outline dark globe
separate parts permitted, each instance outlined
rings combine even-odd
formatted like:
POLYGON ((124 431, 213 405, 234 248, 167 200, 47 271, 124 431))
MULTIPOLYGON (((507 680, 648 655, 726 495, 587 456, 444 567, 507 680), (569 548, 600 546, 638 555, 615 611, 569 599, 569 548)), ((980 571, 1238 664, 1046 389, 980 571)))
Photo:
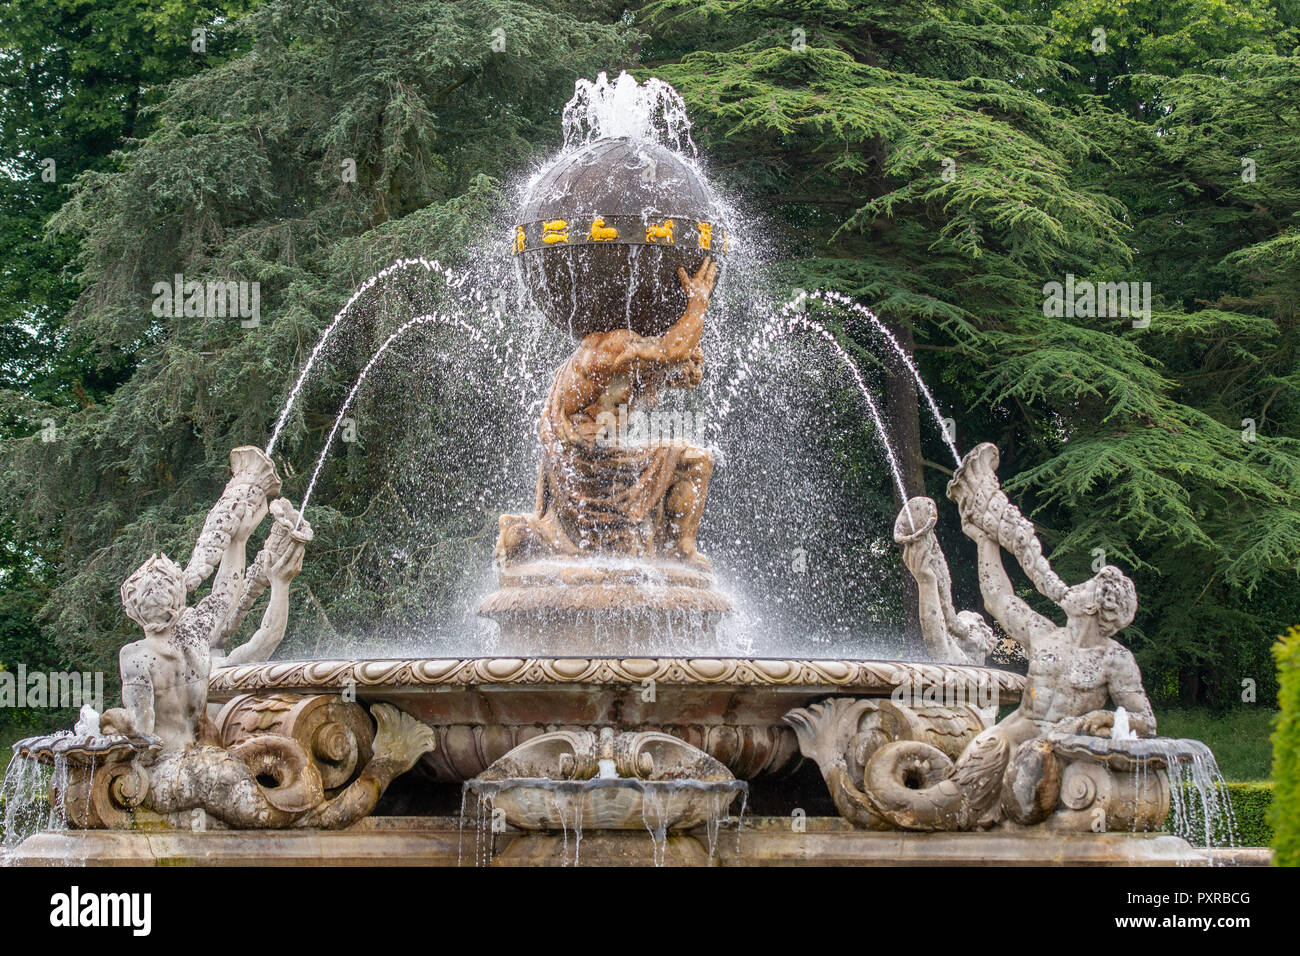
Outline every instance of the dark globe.
POLYGON ((693 274, 708 255, 720 260, 728 252, 728 235, 698 175, 677 155, 663 146, 621 139, 601 139, 572 153, 546 172, 527 194, 515 231, 514 250, 533 301, 553 324, 579 338, 593 332, 629 328, 645 336, 661 335, 681 317, 687 303, 677 273, 680 267, 693 274))

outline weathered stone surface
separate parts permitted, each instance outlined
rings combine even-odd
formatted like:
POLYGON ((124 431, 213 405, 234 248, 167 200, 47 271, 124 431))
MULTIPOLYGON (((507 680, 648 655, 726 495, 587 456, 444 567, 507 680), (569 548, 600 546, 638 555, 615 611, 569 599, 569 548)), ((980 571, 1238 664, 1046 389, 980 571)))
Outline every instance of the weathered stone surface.
POLYGON ((535 655, 584 656, 608 649, 638 648, 657 654, 718 652, 715 632, 722 616, 731 610, 731 602, 714 587, 711 573, 683 565, 540 560, 500 570, 497 590, 482 600, 477 613, 496 621, 500 628, 500 645, 535 655))
POLYGON ((51 793, 73 827, 131 828, 140 814, 154 814, 171 826, 183 825, 189 812, 244 828, 345 827, 371 812, 388 785, 436 745, 435 732, 388 702, 375 702, 369 711, 378 728, 358 705, 321 697, 234 701, 219 715, 220 729, 207 718, 211 666, 264 660, 278 646, 287 622, 289 586, 300 570, 311 530, 287 501, 266 502, 281 486, 272 461, 257 448, 243 447, 231 452, 233 475, 207 519, 186 572, 164 555, 154 555, 123 583, 120 596, 128 616, 144 630, 144 639, 125 646, 120 653, 123 705, 99 715, 84 707, 75 736, 31 738, 16 745, 18 759, 61 760, 66 772, 55 774, 51 793), (223 646, 253 602, 247 596, 270 587, 271 595, 260 626, 248 643, 228 652, 223 646), (252 568, 245 569, 247 540, 270 510, 275 524, 252 568), (211 593, 189 608, 186 595, 216 571, 211 593))
POLYGON ((902 546, 904 562, 918 584, 918 610, 922 635, 930 655, 934 660, 983 665, 994 644, 994 633, 981 615, 972 611, 957 612, 952 602, 950 570, 934 531, 939 516, 933 500, 923 497, 911 498, 899 512, 893 530, 894 541, 902 546))
POLYGON ((360 702, 389 701, 428 724, 437 734, 437 747, 423 762, 438 780, 459 782, 480 774, 487 766, 527 738, 552 730, 612 726, 621 731, 658 730, 672 734, 723 762, 741 780, 790 773, 801 759, 794 731, 783 719, 789 711, 834 696, 887 697, 901 689, 909 694, 933 687, 975 702, 991 695, 1003 704, 1019 700, 1023 676, 995 669, 913 662, 660 657, 626 658, 574 658, 510 658, 290 661, 227 668, 213 673, 211 698, 223 701, 242 693, 337 692, 353 687, 360 702))
MULTIPOLYGON (((1046 822, 1059 828, 1149 830, 1162 825, 1170 803, 1164 765, 1151 760, 1149 773, 1132 780, 1110 767, 1116 759, 1128 759, 1109 740, 1118 720, 1107 704, 1123 709, 1135 735, 1152 737, 1157 726, 1134 656, 1113 637, 1132 621, 1138 603, 1132 582, 1115 567, 1106 565, 1089 581, 1070 587, 1051 570, 1033 526, 1001 491, 996 472, 998 449, 987 442, 967 453, 949 485, 948 496, 958 504, 963 530, 977 545, 980 587, 986 608, 1008 635, 1029 650, 1028 685, 1017 710, 970 742, 956 760, 924 741, 898 740, 877 748, 866 763, 863 775, 826 774, 829 786, 852 797, 856 820, 868 827, 879 817, 900 828, 930 831, 982 829, 1006 818, 1026 826, 1046 822), (1068 620, 1063 628, 1019 598, 1002 565, 1002 550, 1010 551, 1040 592, 1058 604, 1068 620), (1071 750, 1061 759, 1055 745, 1068 738, 1071 750), (1042 739, 1054 744, 1050 747, 1027 746, 1042 739)), ((953 643, 951 598, 945 595, 946 565, 930 530, 936 513, 928 499, 912 499, 900 515, 894 530, 921 588, 923 622, 936 641, 953 643)))
POLYGON ((501 812, 509 825, 528 830, 582 830, 641 829, 684 830, 722 819, 737 796, 749 790, 721 762, 670 734, 650 731, 616 733, 608 726, 596 733, 584 731, 557 731, 536 736, 512 749, 465 786, 485 803, 475 808, 479 812, 501 812))
MULTIPOLYGON (((724 827, 717 840, 713 863, 724 866, 941 866, 1040 865, 1135 866, 1270 865, 1270 852, 1262 847, 1203 851, 1167 834, 1080 834, 1022 830, 981 833, 885 833, 856 830, 840 818, 807 818, 805 832, 793 832, 790 817, 746 818, 741 834, 724 827)), ((14 850, 9 860, 17 866, 95 866, 202 865, 475 866, 475 835, 456 818, 372 817, 342 831, 90 831, 36 834, 14 850)), ((512 831, 497 835, 491 865, 573 865, 572 834, 566 851, 563 835, 512 831)), ((579 864, 648 866, 654 862, 654 848, 648 832, 612 831, 584 833, 579 864)), ((696 831, 667 838, 666 865, 706 865, 709 859, 706 835, 696 831)))

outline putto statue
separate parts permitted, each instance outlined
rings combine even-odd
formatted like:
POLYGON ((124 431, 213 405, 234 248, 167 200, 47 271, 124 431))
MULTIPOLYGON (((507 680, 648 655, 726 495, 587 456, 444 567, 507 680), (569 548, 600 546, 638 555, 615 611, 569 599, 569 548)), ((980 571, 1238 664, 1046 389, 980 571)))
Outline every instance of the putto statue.
POLYGON ((185 571, 164 555, 153 555, 122 584, 121 597, 127 616, 144 630, 144 637, 120 650, 123 707, 84 716, 75 733, 20 741, 16 753, 43 760, 66 759, 69 769, 62 796, 71 824, 84 827, 125 827, 145 810, 181 822, 179 815, 200 809, 225 824, 238 827, 345 826, 370 813, 388 784, 434 746, 432 730, 388 704, 378 704, 371 710, 379 728, 375 734, 358 705, 331 698, 296 698, 294 694, 223 709, 216 724, 208 718, 208 684, 213 667, 266 660, 278 647, 287 625, 290 585, 301 569, 312 531, 287 499, 266 500, 281 487, 272 462, 258 449, 244 446, 231 453, 233 476, 209 516, 185 571), (225 648, 246 614, 269 586, 270 596, 259 627, 248 642, 228 652, 225 648), (270 511, 275 523, 252 565, 245 568, 247 540, 270 511), (211 592, 190 607, 186 597, 215 571, 211 592), (266 714, 252 723, 245 718, 252 710, 266 714), (325 778, 336 795, 327 800, 325 778))
MULTIPOLYGON (((1004 822, 1023 825, 1042 823, 1061 829, 1155 829, 1163 823, 1170 802, 1163 762, 1128 740, 1156 735, 1156 723, 1134 656, 1113 637, 1133 620, 1138 605, 1134 585, 1119 569, 1108 565, 1086 582, 1070 587, 1051 570, 1032 526, 1001 490, 996 475, 997 447, 983 443, 965 456, 947 491, 958 507, 964 531, 977 545, 980 586, 986 610, 1028 654, 1028 677, 1019 708, 994 726, 964 738, 950 733, 955 719, 969 728, 972 707, 928 706, 925 701, 893 701, 888 705, 834 700, 788 714, 805 754, 818 761, 842 813, 862 827, 961 831, 1004 822), (1001 550, 1011 551, 1037 589, 1065 613, 1064 627, 1035 611, 1015 593, 1002 563, 1001 550), (896 730, 885 737, 873 730, 886 715, 896 730), (1149 765, 1151 774, 1130 772, 1149 765)), ((993 633, 976 613, 953 611, 947 565, 932 530, 938 513, 930 499, 911 499, 899 515, 894 534, 919 585, 922 631, 936 660, 981 663, 993 633)))
POLYGON ((605 554, 626 557, 657 557, 709 570, 710 562, 697 550, 696 539, 714 464, 708 450, 678 441, 642 444, 622 441, 614 426, 620 414, 654 408, 669 389, 693 389, 703 378, 704 355, 700 345, 705 313, 717 273, 717 264, 707 257, 693 277, 679 268, 679 278, 689 301, 680 319, 660 336, 642 336, 628 327, 588 333, 555 375, 539 424, 542 452, 534 514, 502 515, 496 553, 505 567, 541 557, 605 554))

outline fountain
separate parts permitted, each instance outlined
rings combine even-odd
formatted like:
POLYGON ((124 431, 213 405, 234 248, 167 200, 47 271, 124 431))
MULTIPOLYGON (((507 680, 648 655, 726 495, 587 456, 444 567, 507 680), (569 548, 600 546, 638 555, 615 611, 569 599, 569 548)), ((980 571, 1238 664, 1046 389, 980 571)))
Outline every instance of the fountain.
MULTIPOLYGON (((565 115, 566 150, 531 182, 509 239, 519 277, 542 316, 574 341, 540 408, 540 454, 533 510, 499 517, 495 589, 477 605, 508 651, 489 656, 276 660, 292 582, 314 537, 310 525, 281 493, 271 451, 321 349, 364 288, 336 315, 293 388, 266 450, 235 449, 230 482, 214 507, 185 569, 155 555, 122 585, 122 603, 146 636, 123 650, 123 706, 81 721, 76 732, 20 741, 6 784, 6 831, 28 837, 9 851, 11 863, 102 862, 366 859, 451 864, 462 862, 470 822, 476 862, 565 863, 572 863, 857 862, 1208 862, 1221 857, 1159 831, 1170 812, 1190 827, 1177 773, 1192 766, 1208 834, 1218 798, 1212 755, 1198 742, 1161 740, 1133 656, 1114 639, 1137 609, 1133 584, 1113 566, 1072 587, 1053 573, 1031 524, 999 489, 997 448, 982 444, 963 456, 944 432, 958 468, 947 490, 978 553, 985 611, 1028 652, 1028 676, 987 665, 995 631, 980 613, 954 607, 948 564, 934 532, 939 513, 932 499, 908 497, 877 405, 854 361, 824 326, 787 307, 760 333, 765 341, 804 332, 831 346, 864 400, 903 505, 892 532, 919 590, 921 626, 930 660, 739 655, 720 637, 720 623, 737 610, 697 541, 717 454, 691 437, 641 434, 628 423, 704 382, 711 300, 727 276, 737 236, 695 162, 684 110, 669 86, 602 78, 581 84, 565 115), (739 827, 747 800, 803 818, 796 801, 831 805, 839 815, 810 826, 739 827), (1004 550, 1068 619, 1063 628, 1017 597, 1001 564, 1004 550), (270 589, 261 626, 246 645, 226 650, 242 619, 270 589), (246 541, 268 513, 275 528, 246 568, 246 541), (41 786, 50 787, 49 813, 20 829, 41 786), (190 607, 187 598, 212 576, 212 591, 190 607), (444 801, 449 788, 460 796, 460 817, 444 801), (61 824, 83 831, 75 850, 61 824), (999 722, 999 706, 1020 705, 999 722)), ((340 411, 302 500, 305 510, 335 433, 372 367, 407 331, 442 323, 480 341, 483 331, 453 315, 428 313, 403 323, 367 362, 340 411)), ((939 420, 939 409, 909 358, 868 310, 828 292, 812 297, 875 323, 939 420)), ((389 269, 442 269, 423 260, 403 260, 389 269)))

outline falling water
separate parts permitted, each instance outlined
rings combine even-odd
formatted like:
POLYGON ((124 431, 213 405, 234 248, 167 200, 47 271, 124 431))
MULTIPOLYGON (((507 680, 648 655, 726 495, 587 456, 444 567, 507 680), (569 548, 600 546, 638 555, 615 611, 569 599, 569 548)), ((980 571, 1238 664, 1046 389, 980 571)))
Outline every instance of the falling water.
MULTIPOLYGON (((885 453, 894 483, 901 500, 905 501, 909 498, 897 458, 888 437, 883 418, 870 389, 866 384, 857 365, 830 331, 819 323, 799 313, 791 306, 786 306, 775 318, 764 325, 749 343, 746 351, 751 352, 769 345, 777 338, 791 334, 797 328, 815 333, 825 341, 850 372, 858 390, 864 399, 877 431, 879 442, 885 453)), ((750 365, 742 361, 740 368, 724 388, 725 395, 720 405, 720 412, 714 424, 715 433, 719 432, 732 407, 732 400, 738 395, 740 386, 750 373, 750 365)))
POLYGON ((891 331, 871 310, 841 293, 818 289, 808 294, 810 298, 818 299, 838 307, 847 309, 869 320, 909 371, 925 400, 956 463, 960 464, 961 458, 960 454, 934 398, 911 357, 891 331))
POLYGON ((303 497, 299 521, 306 507, 337 432, 355 397, 373 367, 395 341, 414 326, 435 322, 461 329, 475 342, 482 342, 482 333, 459 318, 447 317, 437 313, 430 313, 408 320, 389 336, 374 353, 364 367, 354 383, 331 428, 303 497))
POLYGON ((568 866, 568 837, 571 819, 574 838, 573 866, 580 865, 580 852, 583 833, 583 817, 584 795, 579 791, 555 789, 552 794, 562 829, 562 865, 568 866))
MULTIPOLYGON (((754 332, 770 312, 759 291, 770 284, 762 262, 772 238, 710 190, 732 229, 727 281, 720 283, 705 331, 709 368, 702 389, 670 396, 664 404, 698 420, 698 436, 718 460, 702 540, 737 611, 721 624, 720 637, 730 654, 896 655, 896 603, 886 582, 897 570, 889 528, 861 506, 861 492, 876 494, 874 474, 848 474, 834 466, 835 445, 873 427, 888 463, 889 481, 903 494, 902 470, 885 431, 881 408, 852 358, 827 330, 807 317, 782 318, 780 335, 805 328, 837 353, 796 371, 797 379, 768 381, 769 368, 744 369, 728 381, 736 359, 748 361, 738 342, 775 339, 776 329, 754 332), (824 437, 812 438, 828 418, 813 418, 821 393, 804 391, 841 364, 849 370, 868 410, 827 408, 836 423, 824 437), (743 423, 733 415, 725 436, 717 431, 723 417, 762 383, 743 423), (816 556, 812 571, 791 572, 791 549, 816 556)), ((413 366, 401 381, 415 398, 436 391, 436 400, 409 405, 438 430, 425 442, 424 418, 414 419, 406 433, 388 436, 406 455, 386 450, 400 465, 378 508, 367 520, 364 561, 342 586, 417 627, 375 627, 372 616, 340 610, 326 629, 291 634, 286 650, 305 656, 426 654, 432 645, 445 654, 513 653, 492 625, 475 616, 478 600, 494 585, 489 551, 497 514, 532 507, 537 451, 535 423, 553 371, 573 345, 535 310, 524 307, 507 317, 499 305, 518 261, 508 256, 507 220, 502 220, 474 246, 472 271, 458 275, 424 259, 401 259, 364 283, 329 324, 298 377, 267 447, 274 451, 292 409, 302 403, 311 373, 319 371, 364 304, 360 298, 402 268, 440 272, 448 285, 497 295, 497 320, 482 322, 463 310, 475 297, 463 292, 451 308, 432 302, 413 311, 443 314, 442 325, 466 327, 448 316, 460 316, 479 329, 475 349, 456 350, 453 372, 435 359, 413 366), (418 604, 406 598, 423 590, 438 598, 418 604), (441 410, 457 410, 445 423, 441 410)), ((685 105, 666 83, 605 76, 579 81, 564 114, 564 151, 510 187, 522 196, 555 162, 601 137, 624 137, 669 148, 701 175, 685 105)), ((379 375, 372 356, 339 410, 313 468, 301 507, 305 511, 367 372, 372 390, 379 375)), ((814 298, 880 331, 880 352, 902 348, 871 314, 837 294, 812 293, 814 298)), ((918 380, 918 390, 938 417, 932 393, 918 380)), ((914 376, 920 377, 904 351, 899 357, 914 376)))
POLYGON ((1189 739, 1169 740, 1157 738, 1151 742, 1163 745, 1169 767, 1171 796, 1171 814, 1175 833, 1194 844, 1208 848, 1236 846, 1236 821, 1224 779, 1213 754, 1203 742, 1189 739))
POLYGON ((1236 846, 1236 820, 1224 779, 1209 747, 1201 741, 1190 739, 1132 737, 1123 741, 1124 751, 1137 759, 1133 771, 1135 793, 1145 792, 1151 762, 1165 764, 1170 791, 1169 825, 1173 833, 1194 845, 1209 849, 1236 846))
MULTIPOLYGON (((517 789, 550 792, 562 838, 561 854, 563 865, 569 865, 569 833, 573 834, 573 865, 579 865, 584 823, 584 806, 594 791, 633 789, 640 793, 640 818, 651 838, 651 857, 655 866, 664 866, 669 830, 673 820, 680 820, 687 805, 681 802, 703 795, 705 806, 703 826, 710 865, 715 859, 722 823, 730 818, 728 810, 738 795, 743 800, 737 827, 738 833, 748 799, 748 784, 743 781, 704 781, 690 778, 651 780, 616 775, 574 780, 526 777, 491 780, 471 779, 463 782, 460 827, 463 838, 467 797, 473 791, 477 801, 475 860, 480 867, 491 863, 491 817, 497 793, 517 789), (485 836, 489 843, 487 850, 482 849, 485 836)), ((458 848, 458 866, 463 856, 458 848)))
POLYGON ((667 794, 658 790, 642 793, 642 816, 643 822, 651 837, 653 861, 654 867, 662 867, 665 863, 667 843, 668 816, 666 807, 667 794))
POLYGON ((6 863, 7 855, 4 851, 11 850, 32 834, 51 827, 56 814, 49 800, 51 769, 33 759, 15 756, 10 762, 0 786, 0 806, 3 810, 3 817, 0 821, 0 866, 6 863))
POLYGON ((399 259, 364 281, 336 314, 317 342, 296 381, 277 420, 266 448, 266 455, 271 455, 296 399, 316 362, 337 327, 358 300, 369 290, 395 273, 417 266, 423 267, 426 271, 441 273, 449 288, 459 288, 470 276, 469 272, 456 273, 452 270, 443 268, 436 260, 428 260, 421 257, 399 259))

